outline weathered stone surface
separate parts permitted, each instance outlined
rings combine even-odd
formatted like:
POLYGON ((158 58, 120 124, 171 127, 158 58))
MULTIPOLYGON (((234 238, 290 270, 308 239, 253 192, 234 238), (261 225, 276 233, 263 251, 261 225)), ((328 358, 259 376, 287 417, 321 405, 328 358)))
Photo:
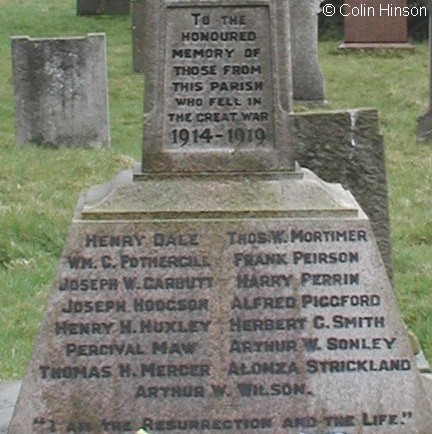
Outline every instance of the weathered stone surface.
MULTIPOLYGON (((8 433, 89 432, 97 434, 135 432, 141 427, 150 432, 313 434, 428 434, 432 414, 406 331, 368 219, 352 195, 340 185, 326 183, 311 172, 294 165, 294 148, 301 148, 301 131, 309 131, 308 122, 317 127, 321 119, 291 116, 291 70, 289 64, 289 3, 275 0, 198 1, 192 0, 145 0, 146 87, 143 166, 122 173, 106 185, 92 188, 79 199, 40 332, 8 433), (246 109, 262 113, 259 119, 243 120, 246 109)), ((364 123, 376 129, 376 119, 350 114, 349 155, 340 151, 344 158, 366 158, 358 150, 364 123)), ((335 116, 332 122, 341 123, 346 132, 346 118, 335 116)))
POLYGON ((145 0, 145 81, 144 146, 142 166, 144 172, 232 172, 243 171, 292 170, 294 166, 293 148, 290 143, 288 131, 292 103, 289 19, 289 6, 288 2, 244 0, 215 7, 215 3, 203 4, 197 0, 181 1, 145 0))
POLYGON ((327 182, 335 182, 340 183, 352 193, 370 219, 390 279, 393 275, 392 260, 391 237, 388 203, 388 196, 385 161, 385 151, 383 139, 379 131, 378 114, 373 108, 347 111, 306 112, 293 115, 294 132, 296 139, 296 155, 300 165, 310 169, 327 182))
POLYGON ((129 14, 130 10, 130 0, 77 0, 77 15, 116 15, 129 14))
POLYGON ((431 414, 407 336, 367 218, 350 195, 339 186, 324 183, 306 170, 294 179, 234 177, 230 179, 170 177, 137 182, 127 172, 113 183, 83 195, 74 218, 44 320, 8 433, 68 433, 81 424, 81 432, 104 433, 136 431, 140 426, 151 432, 223 430, 228 433, 259 432, 296 434, 305 428, 314 432, 340 431, 349 434, 428 433, 431 414))
POLYGON ((144 29, 145 15, 144 0, 132 0, 131 3, 132 31, 132 51, 133 71, 138 72, 144 72, 144 61, 145 57, 144 52, 144 29))
POLYGON ((38 39, 25 36, 12 38, 12 54, 17 145, 34 144, 55 147, 63 146, 93 148, 110 146, 105 34, 90 34, 86 37, 38 39))
POLYGON ((321 0, 290 0, 290 17, 292 60, 293 90, 293 95, 294 101, 323 104, 325 100, 324 89, 324 81, 318 61, 318 19, 317 15, 320 9, 321 0))

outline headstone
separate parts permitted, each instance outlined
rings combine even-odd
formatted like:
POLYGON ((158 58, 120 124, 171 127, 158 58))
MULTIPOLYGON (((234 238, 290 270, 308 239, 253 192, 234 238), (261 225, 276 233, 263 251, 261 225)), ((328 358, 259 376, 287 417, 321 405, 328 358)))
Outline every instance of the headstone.
POLYGON ((146 0, 146 46, 145 126, 143 163, 134 171, 122 172, 111 183, 91 189, 79 199, 48 306, 8 434, 58 432, 125 433, 143 429, 148 432, 301 433, 388 434, 429 433, 431 411, 369 221, 351 194, 338 185, 325 183, 312 173, 293 164, 294 139, 289 127, 291 73, 289 68, 289 4, 278 0, 243 0, 216 2, 189 0, 146 0), (261 113, 256 117, 242 114, 261 113))
POLYGON ((321 0, 290 0, 290 7, 291 36, 292 52, 293 95, 294 101, 305 103, 321 104, 325 102, 324 87, 324 81, 318 61, 318 16, 321 0))
MULTIPOLYGON (((417 137, 418 141, 423 142, 432 140, 432 14, 429 12, 429 110, 425 115, 421 116, 417 119, 417 137)), ((430 0, 426 4, 430 12, 432 9, 431 2, 430 0)))
POLYGON ((110 147, 105 34, 90 34, 86 37, 40 39, 21 36, 12 38, 12 55, 14 90, 16 130, 16 145, 36 144, 51 147, 74 147, 95 148, 110 147))
POLYGON ((77 0, 77 15, 122 15, 129 14, 130 10, 130 0, 77 0))
POLYGON ((412 50, 413 46, 408 43, 407 20, 407 15, 402 12, 407 8, 407 0, 400 0, 377 2, 374 0, 349 0, 345 2, 344 19, 344 43, 339 47, 343 49, 372 49, 376 48, 397 49, 407 49, 412 50))

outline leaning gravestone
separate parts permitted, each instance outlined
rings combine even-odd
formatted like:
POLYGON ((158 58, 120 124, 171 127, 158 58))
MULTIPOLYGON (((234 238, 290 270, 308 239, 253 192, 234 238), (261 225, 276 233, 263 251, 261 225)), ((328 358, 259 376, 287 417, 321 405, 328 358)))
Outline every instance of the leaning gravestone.
POLYGON ((122 173, 111 183, 91 189, 79 199, 48 307, 8 433, 126 433, 143 428, 150 432, 203 432, 294 434, 375 434, 430 433, 431 413, 400 315, 367 217, 350 194, 339 185, 329 184, 295 165, 289 121, 290 105, 289 3, 275 0, 244 0, 213 2, 190 0, 146 0, 146 75, 144 151, 142 165, 133 172, 122 173))
POLYGON ((16 130, 16 145, 35 144, 51 147, 78 147, 91 148, 110 147, 110 139, 108 101, 105 34, 90 34, 85 37, 36 39, 23 36, 12 38, 12 53, 16 130))

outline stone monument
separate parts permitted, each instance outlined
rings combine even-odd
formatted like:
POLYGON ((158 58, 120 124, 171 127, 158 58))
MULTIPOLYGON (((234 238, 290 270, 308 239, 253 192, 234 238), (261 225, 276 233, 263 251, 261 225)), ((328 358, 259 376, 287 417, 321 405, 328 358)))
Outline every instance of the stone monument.
POLYGON ((413 50, 413 46, 408 43, 407 16, 398 12, 407 7, 407 0, 396 0, 380 2, 373 0, 349 0, 345 2, 346 6, 346 10, 344 13, 344 43, 338 48, 347 49, 375 49, 379 48, 392 49, 404 49, 413 50))
POLYGON ((130 4, 129 6, 130 0, 77 0, 77 15, 122 15, 129 14, 130 4))
POLYGON ((143 160, 135 170, 119 174, 111 183, 91 189, 79 199, 44 319, 8 433, 125 433, 144 429, 148 432, 335 434, 428 434, 432 414, 396 302, 368 219, 351 194, 338 185, 325 183, 311 172, 296 165, 290 121, 291 91, 289 3, 277 0, 146 0, 146 71, 143 160))
POLYGON ((12 54, 16 131, 16 145, 36 144, 51 147, 74 147, 93 148, 110 147, 110 142, 105 34, 90 34, 85 37, 53 38, 38 39, 21 36, 12 38, 12 54))

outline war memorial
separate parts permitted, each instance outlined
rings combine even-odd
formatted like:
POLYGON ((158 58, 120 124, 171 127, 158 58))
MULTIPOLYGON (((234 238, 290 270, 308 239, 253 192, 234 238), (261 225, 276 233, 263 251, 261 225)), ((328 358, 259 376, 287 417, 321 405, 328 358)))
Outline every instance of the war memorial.
POLYGON ((151 433, 386 434, 429 434, 431 410, 383 260, 369 219, 352 194, 339 184, 329 184, 297 163, 292 107, 292 79, 288 1, 274 0, 147 0, 145 6, 145 86, 143 162, 107 183, 84 192, 78 201, 44 318, 8 433, 120 433, 144 431, 151 433))

